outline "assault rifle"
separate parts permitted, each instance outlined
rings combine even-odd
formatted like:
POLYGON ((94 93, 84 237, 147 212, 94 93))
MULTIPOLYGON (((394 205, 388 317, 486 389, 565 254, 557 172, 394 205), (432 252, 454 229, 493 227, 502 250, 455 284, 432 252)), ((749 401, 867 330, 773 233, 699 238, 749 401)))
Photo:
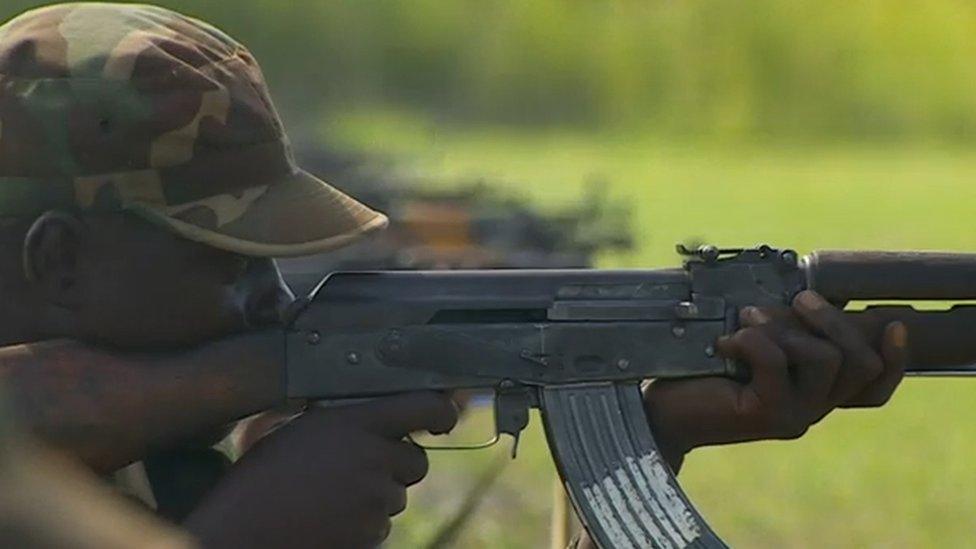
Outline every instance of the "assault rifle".
POLYGON ((801 289, 812 288, 839 307, 854 301, 938 301, 944 310, 920 311, 906 305, 880 305, 848 313, 871 341, 879 341, 884 326, 896 319, 908 325, 912 374, 969 375, 976 373, 976 306, 958 304, 945 309, 947 302, 976 299, 976 254, 860 252, 817 252, 801 259, 793 252, 762 246, 752 249, 682 248, 684 268, 622 271, 582 270, 335 273, 326 277, 309 296, 296 301, 286 328, 238 335, 189 349, 170 351, 113 350, 64 339, 0 348, 0 380, 21 423, 48 443, 71 453, 99 472, 109 472, 191 435, 284 403, 286 398, 329 400, 357 399, 421 389, 483 389, 495 391, 496 432, 519 437, 532 407, 540 408, 552 452, 569 495, 590 535, 602 549, 641 547, 724 547, 684 494, 657 449, 643 409, 639 385, 645 379, 708 376, 747 377, 747 370, 715 354, 716 339, 737 329, 738 310, 745 305, 786 305, 801 289))
MULTIPOLYGON (((574 506, 591 537, 601 548, 662 547, 725 547, 691 504, 658 452, 643 411, 639 385, 645 379, 705 376, 748 377, 741 365, 717 356, 714 345, 718 337, 735 331, 740 307, 786 305, 802 289, 814 289, 838 307, 860 300, 964 300, 976 298, 976 255, 905 252, 817 252, 801 258, 793 251, 761 246, 751 249, 679 248, 685 266, 677 269, 613 271, 603 270, 332 273, 307 297, 297 302, 286 338, 287 394, 291 398, 352 399, 423 389, 494 389, 496 432, 517 438, 527 424, 530 408, 540 408, 552 454, 574 506)), ((907 305, 882 305, 852 313, 869 335, 896 318, 907 323, 912 342, 910 374, 974 374, 976 307, 961 305, 939 311, 918 311, 907 305)))

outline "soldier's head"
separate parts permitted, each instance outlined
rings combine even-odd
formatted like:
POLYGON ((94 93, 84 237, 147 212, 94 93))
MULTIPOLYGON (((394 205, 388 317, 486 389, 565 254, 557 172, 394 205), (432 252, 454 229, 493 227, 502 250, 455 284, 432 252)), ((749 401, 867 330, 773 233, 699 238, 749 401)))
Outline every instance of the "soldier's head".
POLYGON ((57 5, 26 13, 0 27, 0 283, 10 303, 0 323, 19 321, 24 332, 16 337, 82 337, 128 346, 191 342, 272 320, 287 296, 271 257, 305 255, 329 250, 386 225, 386 218, 297 167, 257 63, 245 47, 211 26, 164 9, 149 6, 84 3, 57 5))

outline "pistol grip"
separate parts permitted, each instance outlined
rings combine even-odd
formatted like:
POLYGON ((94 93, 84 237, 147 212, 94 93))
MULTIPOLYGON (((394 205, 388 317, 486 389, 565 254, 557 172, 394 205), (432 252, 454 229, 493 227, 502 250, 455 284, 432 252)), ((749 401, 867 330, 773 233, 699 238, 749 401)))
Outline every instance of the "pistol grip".
POLYGON ((682 491, 669 467, 660 456, 645 416, 639 385, 635 383, 587 383, 543 387, 541 407, 549 445, 564 484, 583 524, 596 544, 602 549, 703 547, 722 548, 726 546, 713 532, 682 491))

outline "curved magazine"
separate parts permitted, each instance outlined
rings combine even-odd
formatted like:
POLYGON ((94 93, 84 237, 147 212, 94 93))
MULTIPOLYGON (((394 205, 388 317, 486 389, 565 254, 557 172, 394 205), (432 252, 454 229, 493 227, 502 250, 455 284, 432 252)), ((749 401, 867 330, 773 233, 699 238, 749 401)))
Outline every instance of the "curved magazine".
POLYGON ((686 547, 721 548, 727 547, 713 532, 682 491, 669 467, 660 456, 645 417, 638 383, 585 383, 546 387, 542 389, 542 412, 549 444, 566 488, 581 520, 592 538, 601 549, 680 548, 686 547))

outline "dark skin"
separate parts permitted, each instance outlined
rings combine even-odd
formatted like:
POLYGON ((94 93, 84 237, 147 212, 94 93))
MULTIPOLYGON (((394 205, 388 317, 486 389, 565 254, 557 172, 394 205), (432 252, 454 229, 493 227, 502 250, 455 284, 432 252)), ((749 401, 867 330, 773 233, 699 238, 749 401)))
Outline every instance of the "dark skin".
MULTIPOLYGON (((655 381, 645 391, 645 407, 660 450, 675 472, 679 470, 686 454, 697 447, 771 439, 797 439, 835 408, 880 406, 888 401, 903 377, 909 358, 906 327, 898 321, 886 325, 876 349, 844 315, 814 292, 806 291, 798 295, 790 308, 766 309, 747 307, 740 314, 741 330, 716 342, 720 355, 739 360, 750 366, 751 378, 747 384, 721 378, 655 381)), ((579 545, 579 549, 595 549, 595 545, 585 534, 579 545)))
POLYGON ((749 364, 752 376, 747 384, 723 378, 710 378, 690 380, 661 380, 650 385, 645 392, 645 406, 663 452, 676 472, 686 452, 698 447, 770 439, 797 439, 835 408, 880 406, 888 401, 902 379, 909 359, 906 328, 901 322, 892 322, 885 327, 879 342, 874 346, 845 315, 812 291, 804 291, 794 300, 791 308, 772 309, 744 308, 740 316, 741 330, 716 342, 719 354, 749 364))
POLYGON ((407 503, 406 488, 418 482, 427 474, 428 463, 422 448, 402 440, 407 434, 421 430, 444 434, 454 426, 457 416, 453 405, 442 396, 433 392, 395 396, 369 403, 333 409, 314 409, 257 442, 240 460, 184 525, 207 547, 375 547, 387 537, 391 528, 390 518, 403 511, 407 503))
POLYGON ((272 259, 246 257, 185 240, 131 215, 77 216, 55 212, 39 220, 26 235, 26 254, 31 272, 26 299, 39 306, 36 339, 70 337, 117 347, 142 349, 193 344, 249 329, 276 324, 292 297, 272 259))
MULTIPOLYGON (((127 349, 156 349, 197 344, 226 335, 274 323, 290 297, 272 260, 240 256, 186 240, 129 215, 78 215, 52 212, 35 221, 21 241, 10 237, 2 266, 4 293, 15 313, 0 320, 0 339, 8 344, 64 337, 127 349)), ((255 445, 186 524, 210 546, 261 546, 262 536, 289 535, 294 547, 330 539, 347 541, 340 546, 360 547, 378 543, 389 531, 389 518, 404 508, 406 487, 424 476, 427 456, 402 440, 412 430, 446 431, 455 424, 456 412, 444 396, 422 393, 384 399, 352 408, 314 410, 255 445)), ((744 310, 743 329, 716 344, 722 354, 744 361, 753 373, 749 384, 718 378, 653 382, 646 391, 646 409, 664 456, 677 471, 685 454, 695 447, 763 439, 797 437, 837 406, 877 405, 888 399, 902 377, 907 356, 904 326, 889 324, 880 342, 868 342, 838 311, 806 291, 790 310, 744 310)), ((140 455, 115 455, 103 460, 122 463, 144 457, 140 455)))
MULTIPOLYGON (((244 257, 185 240, 129 215, 78 216, 53 212, 36 221, 25 236, 27 277, 8 267, 17 262, 8 256, 4 281, 7 297, 21 316, 4 315, 0 338, 8 344, 68 337, 119 349, 146 350, 192 345, 223 336, 276 323, 292 297, 271 259, 244 257)), ((390 530, 390 518, 405 508, 407 487, 424 478, 428 465, 423 451, 403 439, 415 431, 447 432, 454 425, 458 413, 448 398, 431 392, 387 398, 345 409, 314 410, 266 438, 248 452, 188 520, 186 526, 210 547, 268 546, 269 536, 293 536, 291 547, 316 546, 328 539, 343 547, 366 547, 380 542, 390 530)), ((146 445, 111 445, 90 453, 83 441, 59 441, 59 447, 74 445, 97 464, 123 464, 145 456, 134 454, 146 445)), ((118 353, 106 354, 106 369, 90 373, 96 386, 111 386, 120 369, 112 368, 118 353)), ((224 338, 212 352, 207 345, 191 355, 213 353, 216 362, 228 354, 219 348, 236 344, 224 338)), ((30 373, 5 372, 5 381, 15 392, 30 373)), ((184 435, 209 442, 211 432, 223 432, 218 424, 209 431, 184 435)), ((44 398, 39 398, 37 417, 45 417, 44 398)), ((241 343, 240 352, 253 356, 254 350, 241 343)), ((278 366, 269 358, 267 368, 274 374, 278 366)))

